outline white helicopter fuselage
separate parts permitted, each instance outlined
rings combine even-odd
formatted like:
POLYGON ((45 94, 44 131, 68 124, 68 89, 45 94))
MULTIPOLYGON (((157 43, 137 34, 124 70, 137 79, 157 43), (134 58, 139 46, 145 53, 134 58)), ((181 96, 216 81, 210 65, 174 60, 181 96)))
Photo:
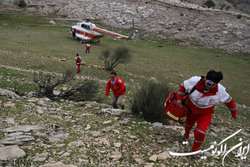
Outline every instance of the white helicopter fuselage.
POLYGON ((125 39, 130 40, 134 39, 134 38, 138 32, 138 30, 136 30, 129 36, 122 35, 114 32, 103 29, 96 27, 96 25, 92 23, 88 22, 79 22, 81 23, 77 23, 77 25, 71 27, 70 33, 71 32, 73 35, 72 30, 74 30, 74 34, 73 36, 77 38, 82 40, 83 41, 91 41, 96 42, 100 41, 100 38, 105 37, 103 36, 108 35, 121 39, 125 39))
POLYGON ((84 41, 99 41, 100 39, 100 38, 104 37, 104 35, 100 33, 96 32, 92 30, 95 26, 96 27, 94 24, 87 22, 81 22, 74 26, 72 26, 71 31, 72 34, 72 29, 76 30, 75 31, 75 36, 80 39, 84 41))

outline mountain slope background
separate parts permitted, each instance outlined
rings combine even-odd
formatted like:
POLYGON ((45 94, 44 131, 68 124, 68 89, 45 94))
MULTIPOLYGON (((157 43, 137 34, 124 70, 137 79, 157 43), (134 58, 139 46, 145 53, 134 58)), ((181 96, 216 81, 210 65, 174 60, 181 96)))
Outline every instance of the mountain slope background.
POLYGON ((209 8, 204 8, 201 6, 176 0, 140 0, 136 1, 126 0, 106 0, 102 1, 96 0, 56 0, 52 1, 46 0, 42 1, 34 0, 25 0, 26 7, 22 9, 17 7, 14 0, 1 0, 1 3, 4 8, 11 8, 17 10, 23 10, 32 13, 37 13, 49 15, 55 15, 70 19, 84 20, 89 19, 106 25, 115 28, 131 30, 131 20, 135 19, 135 27, 144 33, 146 37, 157 39, 161 39, 187 45, 204 46, 210 48, 219 48, 231 52, 243 52, 250 53, 250 35, 249 37, 250 28, 249 15, 237 12, 209 8))
MULTIPOLYGON (((248 14, 250 14, 250 1, 248 0, 212 0, 214 2, 215 6, 212 8, 218 9, 232 11, 236 11, 248 14)), ((205 3, 210 0, 182 0, 185 2, 191 3, 206 7, 205 3)))

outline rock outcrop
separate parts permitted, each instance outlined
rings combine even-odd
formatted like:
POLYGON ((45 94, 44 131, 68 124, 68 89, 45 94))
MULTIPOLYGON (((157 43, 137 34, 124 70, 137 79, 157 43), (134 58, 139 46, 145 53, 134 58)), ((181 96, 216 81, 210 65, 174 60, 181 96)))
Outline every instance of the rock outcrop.
POLYGON ((26 154, 25 152, 16 145, 14 145, 10 146, 0 147, 0 161, 4 161, 8 160, 17 159, 25 156, 26 154))
POLYGON ((20 98, 20 96, 13 92, 5 89, 0 88, 0 96, 2 96, 6 98, 15 100, 20 98))

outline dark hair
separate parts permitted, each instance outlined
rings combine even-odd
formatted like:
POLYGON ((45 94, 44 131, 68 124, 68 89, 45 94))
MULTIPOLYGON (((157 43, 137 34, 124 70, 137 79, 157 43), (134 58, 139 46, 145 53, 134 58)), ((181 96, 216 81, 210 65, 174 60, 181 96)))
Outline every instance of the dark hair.
POLYGON ((76 56, 79 56, 78 52, 77 54, 76 52, 76 56))
POLYGON ((113 71, 113 72, 110 73, 110 75, 115 75, 116 77, 117 73, 113 71))
POLYGON ((223 75, 221 71, 217 72, 213 70, 211 70, 207 73, 206 78, 206 79, 210 80, 216 83, 218 83, 223 79, 223 75))

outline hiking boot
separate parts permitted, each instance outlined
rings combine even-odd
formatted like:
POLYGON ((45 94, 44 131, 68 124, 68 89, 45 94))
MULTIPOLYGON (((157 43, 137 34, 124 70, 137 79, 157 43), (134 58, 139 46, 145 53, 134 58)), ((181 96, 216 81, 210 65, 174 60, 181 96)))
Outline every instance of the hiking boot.
POLYGON ((191 159, 195 160, 199 159, 198 155, 196 153, 195 155, 191 155, 191 159))
POLYGON ((184 143, 182 142, 187 142, 188 139, 185 135, 185 134, 181 137, 182 138, 177 141, 182 144, 184 143))
POLYGON ((116 109, 118 109, 118 106, 115 104, 113 104, 113 108, 116 109))

